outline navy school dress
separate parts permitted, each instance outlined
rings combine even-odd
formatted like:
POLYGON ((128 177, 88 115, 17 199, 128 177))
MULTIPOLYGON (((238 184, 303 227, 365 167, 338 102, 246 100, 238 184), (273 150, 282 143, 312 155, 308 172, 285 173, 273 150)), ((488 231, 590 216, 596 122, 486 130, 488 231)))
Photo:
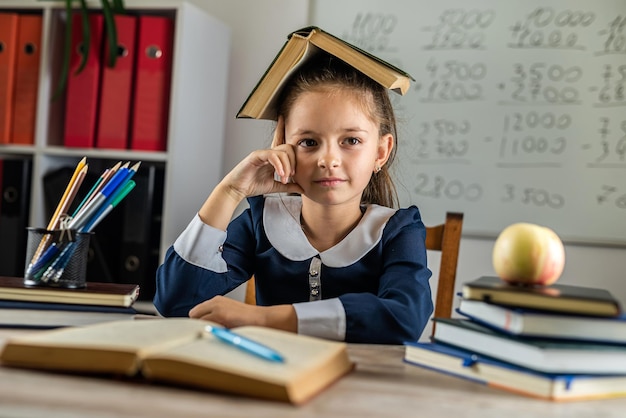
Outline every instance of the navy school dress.
POLYGON ((376 205, 365 205, 362 220, 343 240, 333 247, 320 253, 308 241, 299 222, 302 202, 299 196, 269 195, 248 198, 249 208, 231 222, 226 233, 205 224, 196 216, 168 250, 164 262, 157 271, 157 289, 154 302, 159 313, 165 316, 187 316, 192 307, 216 295, 223 295, 255 276, 257 305, 292 304, 296 310, 299 333, 335 340, 358 343, 400 344, 406 341, 417 341, 433 311, 429 280, 431 273, 427 267, 424 226, 418 209, 414 206, 398 210, 376 205))

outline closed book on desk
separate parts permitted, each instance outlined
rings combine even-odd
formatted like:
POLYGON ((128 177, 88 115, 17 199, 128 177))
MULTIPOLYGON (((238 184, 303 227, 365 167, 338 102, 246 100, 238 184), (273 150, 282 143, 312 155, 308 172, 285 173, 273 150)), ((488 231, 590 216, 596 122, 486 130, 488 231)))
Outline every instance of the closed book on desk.
POLYGON ((552 312, 509 307, 502 305, 497 305, 475 300, 462 299, 459 304, 458 312, 474 321, 494 328, 500 331, 520 336, 571 339, 616 343, 626 344, 626 314, 615 317, 602 317, 559 314, 552 312))
POLYGON ((558 284, 547 286, 520 286, 508 284, 497 277, 487 276, 464 284, 462 290, 463 299, 480 300, 492 303, 525 308, 539 309, 549 311, 585 315, 608 316, 617 316, 620 312, 620 304, 608 290, 598 288, 558 284))
POLYGON ((21 159, 8 159, 0 160, 0 275, 15 276, 23 275, 24 271, 27 239, 26 230, 30 208, 32 161, 28 158, 21 159))
MULTIPOLYGON (((98 114, 99 120, 97 126, 96 146, 100 148, 125 149, 129 147, 129 126, 131 107, 131 97, 135 64, 136 46, 136 36, 137 16, 115 15, 114 18, 117 30, 118 46, 118 54, 115 66, 111 67, 105 64, 102 70, 102 78, 100 94, 100 105, 98 114)), ((109 51, 108 39, 105 39, 104 51, 109 51)))
POLYGON ((449 319, 435 318, 435 330, 433 336, 435 342, 447 344, 491 357, 520 366, 547 373, 604 374, 626 374, 626 345, 593 343, 584 341, 524 338, 498 332, 469 320, 455 318, 449 319))
POLYGON ((469 351, 436 343, 406 343, 404 360, 408 364, 414 365, 466 379, 496 388, 505 390, 527 396, 556 401, 572 401, 626 396, 626 375, 561 374, 543 373, 517 366, 469 351))
POLYGON ((134 318, 137 312, 133 308, 112 307, 92 305, 32 302, 0 300, 0 327, 9 328, 21 328, 44 329, 74 326, 83 326, 103 322, 121 320, 130 320, 134 318))
POLYGON ((44 286, 25 286, 21 277, 12 277, 0 276, 0 299, 22 301, 55 303, 78 304, 123 307, 130 307, 137 299, 139 292, 139 286, 126 284, 109 283, 87 282, 86 287, 75 289, 69 289, 44 286))
POLYGON ((82 22, 80 13, 73 13, 72 18, 73 27, 69 76, 67 83, 64 143, 65 147, 82 147, 89 148, 94 147, 95 139, 101 75, 102 59, 103 20, 102 14, 89 13, 89 22, 91 31, 90 50, 85 66, 81 72, 77 74, 85 49, 82 31, 82 22))
POLYGON ((206 321, 188 318, 172 318, 113 322, 84 327, 47 331, 9 339, 0 355, 0 361, 6 366, 74 372, 125 375, 134 376, 140 373, 149 379, 167 383, 300 404, 312 398, 352 369, 345 344, 267 328, 250 326, 234 328, 234 332, 269 347, 284 356, 285 362, 268 361, 219 340, 205 330, 206 321))
POLYGON ((0 13, 0 44, 2 47, 0 51, 0 144, 10 142, 12 117, 13 111, 13 101, 15 82, 15 71, 17 52, 18 14, 14 13, 0 13))
POLYGON ((134 97, 131 138, 131 148, 135 150, 156 151, 165 151, 166 147, 169 112, 170 87, 173 56, 174 23, 172 19, 160 16, 140 16, 138 24, 138 37, 135 81, 134 86, 134 97))
POLYGON ((42 15, 37 15, 24 14, 19 16, 19 26, 17 42, 17 49, 15 83, 11 142, 17 144, 30 145, 34 143, 38 88, 39 84, 39 72, 41 53, 42 31, 42 15))

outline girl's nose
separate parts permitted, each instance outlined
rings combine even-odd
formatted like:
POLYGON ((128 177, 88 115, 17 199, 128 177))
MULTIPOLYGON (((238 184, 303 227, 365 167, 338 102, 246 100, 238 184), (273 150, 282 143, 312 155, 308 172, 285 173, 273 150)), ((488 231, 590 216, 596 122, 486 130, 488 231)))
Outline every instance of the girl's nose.
POLYGON ((337 158, 329 157, 323 157, 318 160, 318 166, 321 168, 337 168, 340 164, 338 159, 337 158))
POLYGON ((337 168, 340 164, 340 158, 338 152, 331 147, 330 147, 323 150, 318 161, 318 167, 323 168, 337 168))

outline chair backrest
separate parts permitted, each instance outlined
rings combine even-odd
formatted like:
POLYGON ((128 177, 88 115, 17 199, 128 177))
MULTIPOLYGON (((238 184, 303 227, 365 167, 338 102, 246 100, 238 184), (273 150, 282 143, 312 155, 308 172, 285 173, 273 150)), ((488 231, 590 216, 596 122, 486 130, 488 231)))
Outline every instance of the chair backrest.
POLYGON ((444 224, 427 227, 426 238, 425 242, 427 250, 439 251, 441 255, 438 280, 435 303, 434 317, 450 318, 452 313, 457 267, 463 220, 463 213, 453 212, 447 212, 444 224))
MULTIPOLYGON (((463 220, 463 213, 453 212, 447 212, 444 224, 426 227, 426 237, 425 244, 427 250, 438 251, 441 253, 438 282, 435 303, 434 317, 450 318, 452 313, 457 267, 463 220)), ((245 298, 245 302, 251 304, 256 304, 254 276, 247 283, 245 298)))

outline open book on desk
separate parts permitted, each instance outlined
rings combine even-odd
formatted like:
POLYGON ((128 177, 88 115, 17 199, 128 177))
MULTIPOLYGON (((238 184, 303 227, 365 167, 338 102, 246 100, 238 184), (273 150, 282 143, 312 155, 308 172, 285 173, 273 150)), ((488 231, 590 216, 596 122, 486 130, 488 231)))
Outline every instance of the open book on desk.
POLYGON ((238 334, 275 350, 285 358, 284 362, 273 362, 254 356, 219 340, 204 330, 208 322, 189 318, 171 318, 130 321, 117 321, 83 327, 46 331, 8 339, 0 356, 0 362, 6 366, 84 373, 133 376, 140 375, 155 381, 300 404, 307 401, 352 369, 353 365, 349 359, 346 344, 309 337, 267 328, 249 326, 232 329, 238 334))

